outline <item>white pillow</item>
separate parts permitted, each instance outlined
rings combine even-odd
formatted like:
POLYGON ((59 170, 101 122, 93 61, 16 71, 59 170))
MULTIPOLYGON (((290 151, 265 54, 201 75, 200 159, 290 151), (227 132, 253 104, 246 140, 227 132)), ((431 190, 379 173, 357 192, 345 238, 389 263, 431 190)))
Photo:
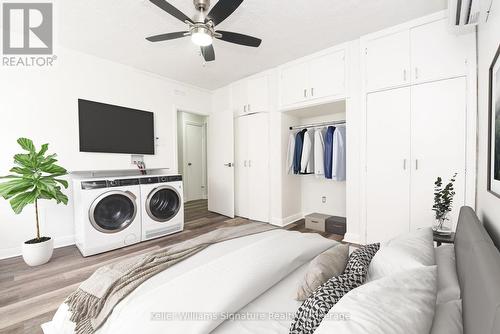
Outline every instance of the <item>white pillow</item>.
POLYGON ((367 333, 374 334, 421 334, 430 332, 434 316, 437 284, 437 266, 428 266, 406 271, 370 282, 350 291, 331 309, 315 332, 315 334, 363 334, 367 333))
POLYGON ((460 288, 456 268, 454 246, 452 245, 442 245, 442 246, 435 248, 435 255, 438 272, 438 278, 437 303, 445 303, 454 300, 460 299, 460 288))
POLYGON ((436 310, 432 327, 431 334, 463 334, 462 308, 462 304, 461 300, 453 300, 446 303, 436 305, 436 310))
POLYGON ((368 270, 367 281, 371 281, 383 277, 399 272, 424 266, 432 266, 436 264, 434 254, 433 233, 431 228, 425 228, 404 234, 393 239, 382 245, 380 249, 375 255, 371 262, 368 270))

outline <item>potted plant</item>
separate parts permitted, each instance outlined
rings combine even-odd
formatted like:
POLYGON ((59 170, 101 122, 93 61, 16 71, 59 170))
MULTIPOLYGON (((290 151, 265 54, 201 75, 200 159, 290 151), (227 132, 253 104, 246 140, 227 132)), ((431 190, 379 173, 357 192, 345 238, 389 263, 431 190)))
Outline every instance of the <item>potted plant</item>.
POLYGON ((67 174, 67 171, 63 167, 56 165, 56 154, 46 155, 48 148, 48 144, 42 145, 40 151, 37 151, 31 139, 24 138, 18 138, 17 143, 28 153, 18 154, 14 155, 14 162, 16 166, 10 170, 11 174, 0 178, 8 180, 0 184, 0 196, 9 201, 13 210, 16 214, 20 214, 27 205, 31 204, 35 204, 36 234, 36 238, 24 242, 22 246, 22 253, 24 261, 31 266, 35 266, 43 264, 49 261, 52 255, 53 249, 53 239, 40 235, 39 219, 38 212, 38 201, 42 199, 49 200, 54 200, 58 203, 68 204, 68 197, 61 190, 61 186, 68 188, 68 181, 58 178, 67 174))
POLYGON ((443 187, 443 181, 441 177, 438 177, 435 183, 434 194, 434 204, 432 209, 435 213, 435 220, 436 218, 434 229, 436 232, 444 234, 451 233, 451 227, 446 226, 449 219, 449 213, 451 212, 455 193, 454 187, 454 183, 456 179, 457 173, 455 173, 448 184, 443 187))

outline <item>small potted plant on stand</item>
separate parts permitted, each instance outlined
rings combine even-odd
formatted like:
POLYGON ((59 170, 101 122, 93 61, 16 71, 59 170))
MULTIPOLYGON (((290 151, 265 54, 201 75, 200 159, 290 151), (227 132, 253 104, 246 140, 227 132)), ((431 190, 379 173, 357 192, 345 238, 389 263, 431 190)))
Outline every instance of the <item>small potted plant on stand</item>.
POLYGON ((22 246, 22 253, 24 261, 31 266, 35 266, 43 264, 49 261, 52 255, 53 249, 53 238, 40 235, 39 219, 38 212, 38 201, 42 199, 49 200, 54 200, 58 203, 62 203, 66 205, 68 201, 68 197, 62 193, 61 186, 68 188, 68 181, 58 178, 67 174, 66 169, 55 164, 56 160, 56 154, 46 155, 48 148, 48 144, 42 145, 41 150, 37 152, 33 143, 30 139, 24 138, 20 138, 16 141, 27 153, 14 155, 14 162, 17 166, 13 167, 10 171, 13 175, 8 175, 0 178, 8 180, 0 184, 0 196, 9 201, 13 210, 16 214, 20 214, 25 207, 30 204, 35 204, 36 234, 36 238, 24 242, 22 246))
POLYGON ((435 183, 434 204, 432 209, 435 213, 435 224, 433 228, 434 231, 439 234, 447 235, 451 234, 451 226, 448 226, 449 218, 449 214, 452 209, 454 194, 455 196, 454 184, 457 174, 455 173, 448 184, 443 187, 443 182, 441 177, 438 177, 435 183))

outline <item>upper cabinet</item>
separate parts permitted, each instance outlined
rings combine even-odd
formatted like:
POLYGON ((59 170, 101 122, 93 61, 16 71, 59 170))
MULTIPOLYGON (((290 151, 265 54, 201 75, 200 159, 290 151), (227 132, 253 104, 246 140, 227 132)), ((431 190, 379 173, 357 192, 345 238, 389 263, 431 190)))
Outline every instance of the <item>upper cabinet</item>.
POLYGON ((401 86, 409 82, 410 60, 410 48, 409 31, 405 30, 384 36, 368 41, 365 46, 366 82, 367 90, 372 91, 379 89, 401 86))
POLYGON ((474 42, 474 34, 456 34, 450 31, 447 20, 440 20, 431 23, 415 27, 410 30, 412 73, 412 82, 424 82, 466 75, 467 73, 467 61, 469 51, 474 42))
POLYGON ((468 69, 467 62, 470 51, 474 49, 474 35, 470 33, 458 35, 450 30, 446 18, 410 27, 403 27, 398 31, 383 32, 363 37, 362 42, 364 49, 364 61, 365 67, 364 78, 366 91, 370 92, 407 85, 433 81, 466 75, 468 69))
POLYGON ((297 107, 313 103, 345 97, 345 81, 346 77, 345 68, 345 50, 337 50, 318 56, 314 56, 305 60, 286 65, 281 68, 280 75, 280 108, 285 109, 291 107, 297 107))
POLYGON ((270 94, 269 79, 268 75, 261 75, 241 80, 235 83, 231 86, 232 94, 232 102, 233 110, 236 115, 241 115, 258 112, 266 112, 270 110, 270 94))

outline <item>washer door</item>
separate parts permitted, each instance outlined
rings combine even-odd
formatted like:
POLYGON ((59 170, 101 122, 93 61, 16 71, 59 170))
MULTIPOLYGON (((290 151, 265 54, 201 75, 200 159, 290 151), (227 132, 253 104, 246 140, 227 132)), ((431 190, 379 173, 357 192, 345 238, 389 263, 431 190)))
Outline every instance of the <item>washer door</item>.
POLYGON ((156 188, 151 191, 148 196, 146 202, 146 210, 150 218, 158 222, 166 222, 172 219, 177 214, 180 209, 181 205, 181 199, 178 191, 174 188, 168 185, 164 185, 156 188))
POLYGON ((121 231, 128 227, 134 220, 137 212, 136 196, 132 193, 128 191, 109 191, 99 196, 92 204, 89 211, 89 218, 93 227, 99 231, 105 233, 116 233, 121 231))

